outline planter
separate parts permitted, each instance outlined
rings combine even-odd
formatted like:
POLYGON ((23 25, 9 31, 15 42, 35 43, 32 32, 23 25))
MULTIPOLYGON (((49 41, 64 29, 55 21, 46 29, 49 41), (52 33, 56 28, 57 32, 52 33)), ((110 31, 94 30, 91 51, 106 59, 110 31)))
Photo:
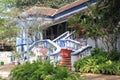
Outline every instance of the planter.
POLYGON ((61 49, 60 56, 63 57, 71 57, 71 52, 74 52, 71 50, 65 49, 61 49))
POLYGON ((66 67, 70 72, 71 68, 71 53, 74 51, 66 49, 61 49, 60 56, 62 57, 62 61, 58 64, 61 66, 66 67))
POLYGON ((64 66, 68 65, 71 65, 71 62, 60 62, 60 65, 66 65, 64 66))

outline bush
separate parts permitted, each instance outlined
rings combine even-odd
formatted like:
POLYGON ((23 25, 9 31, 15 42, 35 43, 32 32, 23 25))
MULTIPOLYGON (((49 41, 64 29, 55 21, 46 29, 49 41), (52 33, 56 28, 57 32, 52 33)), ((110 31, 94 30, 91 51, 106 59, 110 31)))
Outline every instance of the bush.
POLYGON ((19 65, 14 68, 11 72, 10 76, 10 80, 70 80, 71 77, 71 80, 81 80, 80 76, 76 75, 73 74, 69 72, 66 68, 60 67, 59 66, 55 67, 51 64, 48 62, 43 62, 45 63, 41 62, 34 62, 31 64, 27 62, 27 63, 23 65, 19 65))
POLYGON ((0 80, 6 80, 1 78, 0 78, 0 80))
POLYGON ((116 62, 114 58, 110 59, 110 57, 109 59, 107 55, 106 52, 99 50, 95 50, 94 54, 91 56, 81 59, 76 62, 75 62, 74 66, 76 71, 78 71, 82 73, 96 73, 109 74, 120 75, 120 63, 118 59, 116 62))
POLYGON ((109 55, 109 59, 113 61, 117 61, 120 60, 120 52, 119 52, 115 50, 111 51, 111 53, 109 55))

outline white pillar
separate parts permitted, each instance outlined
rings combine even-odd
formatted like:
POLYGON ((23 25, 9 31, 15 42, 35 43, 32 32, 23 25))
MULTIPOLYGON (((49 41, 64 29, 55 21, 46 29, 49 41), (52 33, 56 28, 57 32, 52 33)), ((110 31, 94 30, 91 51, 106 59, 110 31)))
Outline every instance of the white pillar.
POLYGON ((40 35, 40 40, 43 40, 43 32, 41 30, 40 35))
POLYGON ((71 63, 72 71, 75 71, 74 64, 78 59, 76 55, 73 56, 72 54, 71 59, 71 63))

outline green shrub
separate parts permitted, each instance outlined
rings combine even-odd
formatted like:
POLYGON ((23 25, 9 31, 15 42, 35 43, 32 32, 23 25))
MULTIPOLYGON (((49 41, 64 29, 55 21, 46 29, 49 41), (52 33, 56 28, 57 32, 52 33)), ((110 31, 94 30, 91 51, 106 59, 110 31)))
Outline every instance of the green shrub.
POLYGON ((0 78, 0 80, 5 80, 7 79, 0 78))
POLYGON ((119 60, 115 60, 115 58, 110 59, 109 57, 108 59, 107 53, 101 50, 96 49, 93 55, 79 60, 76 62, 75 62, 74 66, 76 71, 78 71, 82 73, 96 73, 109 74, 120 75, 120 61, 119 60))
POLYGON ((114 62, 116 61, 111 61, 109 60, 104 64, 99 65, 101 66, 100 70, 102 74, 109 74, 116 75, 120 75, 120 62, 118 61, 114 62))
POLYGON ((81 80, 80 75, 78 76, 79 75, 75 75, 69 72, 66 68, 57 66, 58 67, 54 67, 51 63, 50 65, 50 62, 43 62, 45 63, 41 62, 34 62, 31 64, 27 62, 26 64, 16 66, 11 72, 10 76, 10 80, 70 80, 71 77, 71 80, 81 80))
POLYGON ((100 54, 105 55, 106 55, 106 52, 103 50, 98 48, 94 48, 91 52, 93 57, 94 55, 98 54, 99 56, 100 54))
POLYGON ((119 60, 120 62, 120 52, 119 52, 115 50, 111 51, 111 53, 109 55, 109 59, 113 61, 118 61, 119 60))

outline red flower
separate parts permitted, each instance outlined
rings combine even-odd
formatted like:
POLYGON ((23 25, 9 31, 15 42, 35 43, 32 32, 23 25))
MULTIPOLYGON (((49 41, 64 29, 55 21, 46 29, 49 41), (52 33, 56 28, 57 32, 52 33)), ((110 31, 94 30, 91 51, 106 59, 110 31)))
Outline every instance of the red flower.
POLYGON ((86 29, 84 28, 80 31, 82 32, 86 32, 86 29))
POLYGON ((80 23, 78 23, 74 26, 79 27, 80 25, 80 23))

